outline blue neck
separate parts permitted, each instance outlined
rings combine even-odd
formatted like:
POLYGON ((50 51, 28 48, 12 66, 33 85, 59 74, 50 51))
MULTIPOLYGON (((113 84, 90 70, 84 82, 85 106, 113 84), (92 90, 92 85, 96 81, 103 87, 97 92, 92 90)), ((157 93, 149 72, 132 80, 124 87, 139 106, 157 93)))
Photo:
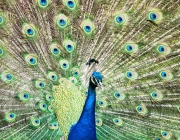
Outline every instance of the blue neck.
POLYGON ((96 95, 96 91, 94 86, 90 84, 88 90, 88 95, 84 106, 83 111, 78 122, 77 123, 71 130, 69 134, 68 140, 96 140, 96 133, 95 116, 95 111, 96 95))

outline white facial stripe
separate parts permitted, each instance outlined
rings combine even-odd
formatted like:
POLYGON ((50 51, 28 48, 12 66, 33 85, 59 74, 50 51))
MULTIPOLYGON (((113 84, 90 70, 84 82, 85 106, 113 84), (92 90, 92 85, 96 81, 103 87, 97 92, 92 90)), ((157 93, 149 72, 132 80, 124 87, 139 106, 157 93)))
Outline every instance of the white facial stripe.
POLYGON ((97 82, 96 78, 94 78, 97 84, 98 84, 98 80, 97 82))
POLYGON ((91 80, 95 85, 94 79, 93 81, 93 76, 91 76, 91 80))

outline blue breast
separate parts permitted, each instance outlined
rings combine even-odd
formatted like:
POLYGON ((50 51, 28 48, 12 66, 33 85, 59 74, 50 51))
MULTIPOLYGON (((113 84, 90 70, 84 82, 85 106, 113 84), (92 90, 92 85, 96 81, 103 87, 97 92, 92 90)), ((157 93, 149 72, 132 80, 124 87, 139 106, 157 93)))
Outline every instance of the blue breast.
POLYGON ((75 126, 74 124, 71 128, 68 138, 68 140, 96 140, 96 133, 95 116, 95 108, 96 96, 95 89, 89 87, 88 93, 88 97, 87 98, 84 106, 83 111, 79 120, 75 126))

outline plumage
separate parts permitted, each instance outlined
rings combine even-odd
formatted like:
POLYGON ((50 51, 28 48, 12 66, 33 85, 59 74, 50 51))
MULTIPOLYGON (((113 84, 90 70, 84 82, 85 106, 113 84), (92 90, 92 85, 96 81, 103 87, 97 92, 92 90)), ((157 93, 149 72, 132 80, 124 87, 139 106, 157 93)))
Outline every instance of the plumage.
POLYGON ((0 3, 0 140, 56 140, 60 139, 79 140, 150 140, 180 140, 180 62, 180 51, 179 47, 180 43, 180 0, 1 0, 0 3), (100 89, 102 81, 103 87, 100 89), (96 85, 96 88, 91 85, 96 85))

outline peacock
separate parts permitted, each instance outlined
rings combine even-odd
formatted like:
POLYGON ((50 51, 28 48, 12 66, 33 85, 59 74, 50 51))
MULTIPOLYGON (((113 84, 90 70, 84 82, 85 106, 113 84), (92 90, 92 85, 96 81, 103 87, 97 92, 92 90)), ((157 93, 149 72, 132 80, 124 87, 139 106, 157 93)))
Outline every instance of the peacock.
POLYGON ((0 0, 0 140, 180 140, 180 47, 180 0, 0 0))

